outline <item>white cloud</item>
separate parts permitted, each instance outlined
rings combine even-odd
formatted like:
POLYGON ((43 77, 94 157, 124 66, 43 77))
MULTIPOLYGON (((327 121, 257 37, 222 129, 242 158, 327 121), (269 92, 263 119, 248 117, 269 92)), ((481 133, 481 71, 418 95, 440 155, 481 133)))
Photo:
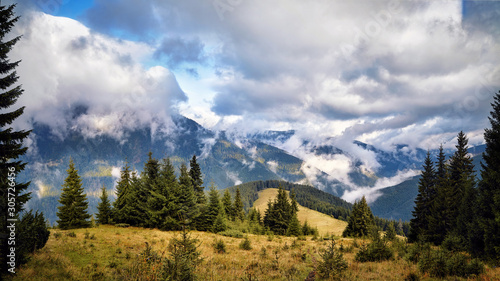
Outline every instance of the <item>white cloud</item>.
POLYGON ((26 122, 37 122, 50 125, 52 130, 63 138, 69 128, 78 129, 88 137, 93 137, 104 133, 119 138, 123 138, 123 130, 158 123, 164 124, 169 122, 171 111, 177 102, 185 100, 185 95, 179 87, 173 74, 166 68, 159 66, 144 68, 141 64, 154 50, 146 44, 111 38, 91 31, 80 23, 71 19, 52 16, 37 12, 32 12, 21 22, 15 32, 24 36, 12 51, 12 59, 23 59, 17 70, 25 92, 19 102, 27 106, 22 119, 26 122))

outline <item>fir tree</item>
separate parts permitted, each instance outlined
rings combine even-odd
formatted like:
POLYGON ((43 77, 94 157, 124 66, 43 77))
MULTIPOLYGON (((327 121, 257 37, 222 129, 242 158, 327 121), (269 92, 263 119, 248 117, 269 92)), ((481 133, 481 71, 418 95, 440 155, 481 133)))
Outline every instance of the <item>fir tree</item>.
POLYGON ((50 236, 50 232, 47 228, 46 221, 42 213, 35 212, 34 216, 31 209, 29 212, 24 213, 24 214, 18 225, 17 231, 18 235, 16 241, 16 253, 19 258, 19 263, 23 263, 27 262, 28 254, 34 253, 35 250, 43 248, 50 236))
POLYGON ((470 249, 471 245, 471 240, 473 235, 471 225, 474 220, 476 207, 476 196, 474 166, 471 157, 468 152, 468 139, 464 133, 460 132, 457 137, 456 151, 450 160, 450 184, 451 188, 450 201, 448 207, 452 218, 450 230, 454 236, 461 238, 463 249, 470 249))
POLYGON ((202 204, 206 202, 204 191, 201 169, 197 161, 196 155, 193 155, 192 159, 190 161, 190 165, 189 176, 191 177, 192 183, 195 193, 197 197, 197 202, 198 204, 202 204))
POLYGON ((62 193, 59 200, 61 204, 58 208, 57 216, 60 219, 57 221, 59 228, 64 229, 85 228, 90 226, 90 222, 88 220, 91 216, 87 213, 88 203, 81 181, 72 159, 70 159, 69 167, 67 171, 68 175, 63 185, 62 193))
POLYGON ((293 213, 293 214, 288 225, 287 231, 286 232, 288 236, 300 236, 304 233, 302 233, 302 228, 299 221, 296 213, 293 213))
POLYGON ((346 228, 343 233, 343 237, 363 237, 368 236, 373 227, 375 227, 374 221, 374 217, 368 205, 364 196, 359 202, 354 203, 351 215, 348 219, 348 224, 346 228))
POLYGON ((282 235, 286 234, 290 222, 292 218, 292 209, 285 190, 280 185, 278 188, 278 194, 274 202, 269 201, 267 209, 265 212, 264 221, 264 225, 270 228, 273 232, 277 234, 282 235))
POLYGON ((436 197, 431 206, 431 214, 428 218, 428 240, 437 245, 441 244, 445 238, 449 229, 451 228, 451 211, 447 207, 449 203, 451 191, 449 180, 448 166, 446 163, 446 156, 445 156, 442 144, 439 149, 436 165, 436 180, 435 185, 436 197))
POLYGON ((16 86, 18 79, 15 69, 21 61, 9 62, 8 54, 19 40, 21 36, 18 36, 6 41, 6 36, 11 30, 19 19, 19 17, 14 17, 14 11, 15 5, 9 6, 0 6, 0 108, 2 111, 0 113, 0 192, 3 196, 0 196, 0 260, 2 269, 6 268, 5 258, 10 247, 7 243, 8 232, 7 225, 7 219, 14 219, 18 218, 18 214, 24 209, 24 205, 30 198, 31 193, 25 192, 29 186, 29 182, 25 183, 17 182, 14 177, 25 168, 26 164, 18 159, 27 152, 27 147, 23 147, 23 142, 28 136, 31 131, 15 131, 10 125, 19 117, 24 113, 24 105, 9 112, 5 111, 10 107, 14 105, 23 92, 21 86, 16 86), (14 195, 9 198, 15 198, 15 207, 8 206, 8 193, 14 195), (15 189, 9 188, 15 185, 15 189))
POLYGON ((387 240, 392 241, 396 239, 396 231, 393 220, 391 221, 388 226, 384 237, 387 240))
POLYGON ((116 189, 116 194, 117 198, 113 203, 113 221, 120 223, 130 223, 129 217, 131 205, 131 196, 132 192, 131 187, 131 175, 130 168, 127 162, 122 169, 120 176, 120 179, 117 184, 116 189))
POLYGON ((485 129, 484 136, 486 147, 481 165, 481 180, 478 187, 479 194, 478 199, 478 208, 479 222, 483 235, 483 254, 487 258, 498 262, 500 259, 500 91, 494 96, 494 102, 491 104, 493 109, 490 113, 489 121, 492 127, 485 129))
POLYGON ((180 169, 179 183, 177 187, 174 191, 174 197, 176 201, 177 208, 176 213, 176 218, 183 224, 190 224, 194 218, 198 216, 199 212, 197 204, 197 197, 195 193, 194 189, 192 185, 192 181, 188 173, 187 166, 183 162, 180 169))
POLYGON ((112 218, 112 213, 111 204, 108 198, 108 195, 105 186, 103 186, 99 204, 98 205, 97 210, 98 208, 98 212, 96 215, 97 219, 97 223, 102 224, 110 224, 112 221, 111 216, 112 218))
POLYGON ((296 196, 295 189, 292 189, 290 193, 291 204, 291 208, 292 216, 298 213, 298 204, 296 200, 296 196))
POLYGON ((208 229, 212 230, 212 227, 217 217, 223 215, 223 209, 221 203, 219 199, 219 194, 214 184, 212 183, 209 188, 209 198, 208 207, 205 220, 205 223, 209 226, 208 229))
POLYGON ((234 210, 234 214, 235 218, 237 218, 241 220, 243 220, 245 214, 243 208, 243 204, 241 196, 240 190, 241 189, 237 188, 233 206, 234 210))
POLYGON ((423 241, 428 241, 428 230, 429 228, 428 223, 431 212, 432 205, 435 198, 435 191, 436 173, 434 169, 433 161, 431 159, 430 152, 428 151, 424 162, 423 169, 419 182, 418 191, 419 191, 415 201, 415 205, 413 213, 413 217, 410 222, 410 233, 408 237, 410 242, 423 241))
POLYGON ((226 214, 230 219, 234 221, 235 219, 233 209, 234 209, 231 200, 231 196, 228 189, 227 188, 224 192, 222 200, 222 204, 226 214))

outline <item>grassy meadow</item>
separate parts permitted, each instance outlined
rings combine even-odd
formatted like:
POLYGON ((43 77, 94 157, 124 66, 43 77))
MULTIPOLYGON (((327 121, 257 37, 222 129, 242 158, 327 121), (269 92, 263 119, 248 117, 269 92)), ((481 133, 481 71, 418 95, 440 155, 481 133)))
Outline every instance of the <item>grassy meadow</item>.
MULTIPOLYGON (((71 230, 51 230, 51 236, 45 247, 34 254, 29 262, 20 268, 12 280, 129 280, 130 270, 136 263, 145 262, 140 255, 146 248, 146 242, 158 253, 167 256, 169 239, 180 236, 180 232, 166 232, 154 229, 146 229, 133 227, 123 228, 105 225, 94 228, 71 230)), ((319 252, 326 247, 329 241, 308 237, 304 240, 288 237, 257 235, 248 235, 252 249, 248 250, 240 249, 239 245, 245 238, 232 238, 210 233, 192 231, 190 235, 198 240, 199 248, 203 262, 194 270, 200 280, 303 280, 313 271, 321 259, 319 252), (226 253, 217 253, 213 246, 215 239, 221 239, 226 244, 226 253)), ((419 273, 417 266, 397 256, 392 261, 359 263, 354 261, 355 254, 361 246, 370 241, 344 238, 336 238, 337 246, 345 248, 344 257, 349 264, 344 280, 404 280, 411 273, 416 273, 423 280, 435 280, 419 273)), ((500 269, 487 268, 486 273, 470 280, 500 280, 500 269)), ((468 280, 453 277, 446 280, 468 280)), ((134 280, 155 280, 146 278, 134 280)))
MULTIPOLYGON (((309 236, 300 238, 271 235, 257 235, 245 233, 246 224, 239 222, 230 223, 235 232, 240 234, 239 238, 229 237, 213 233, 192 231, 188 234, 196 240, 202 260, 194 271, 199 280, 304 280, 314 271, 322 260, 321 253, 328 245, 332 236, 336 243, 336 247, 343 255, 349 266, 342 280, 437 280, 419 272, 417 265, 404 259, 401 251, 406 245, 401 236, 396 242, 388 242, 396 254, 392 260, 380 262, 357 262, 354 255, 371 240, 344 238, 339 237, 348 223, 300 206, 298 215, 301 223, 307 220, 310 225, 318 228, 320 236, 316 237, 309 236), (222 241, 225 246, 225 252, 221 253, 214 248, 215 241, 222 241), (247 238, 250 242, 251 249, 241 249, 240 244, 247 238), (407 279, 411 277, 419 279, 407 279)), ((159 264, 149 261, 144 254, 148 244, 152 252, 162 257, 170 257, 169 244, 172 238, 181 238, 180 232, 132 227, 120 227, 108 225, 102 225, 93 228, 70 230, 51 229, 50 237, 45 247, 35 253, 27 264, 21 266, 16 274, 7 278, 14 280, 156 280, 151 272, 156 272, 161 269, 159 264)), ((253 205, 263 213, 268 200, 276 198, 277 188, 260 191, 259 198, 253 205)), ((470 280, 500 280, 500 268, 487 268, 485 273, 470 280)), ((450 277, 444 280, 469 280, 462 278, 450 277)))

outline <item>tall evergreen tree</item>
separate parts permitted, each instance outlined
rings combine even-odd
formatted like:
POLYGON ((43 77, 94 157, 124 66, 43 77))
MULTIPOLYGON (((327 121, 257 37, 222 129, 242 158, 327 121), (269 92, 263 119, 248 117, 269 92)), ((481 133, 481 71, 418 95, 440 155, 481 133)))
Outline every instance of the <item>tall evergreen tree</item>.
POLYGON ((189 175, 186 165, 183 163, 180 168, 179 184, 174 192, 174 197, 176 201, 177 208, 176 213, 176 218, 183 224, 190 224, 193 219, 197 217, 199 213, 199 209, 197 205, 197 197, 194 190, 192 183, 191 177, 189 175))
POLYGON ((10 62, 8 56, 13 47, 19 40, 20 35, 9 40, 5 40, 7 35, 15 25, 19 18, 14 16, 14 11, 15 5, 9 6, 0 6, 0 114, 0 195, 0 231, 0 268, 6 269, 5 257, 7 256, 7 249, 11 248, 7 244, 8 231, 7 226, 7 219, 17 219, 19 212, 24 209, 24 205, 30 198, 30 193, 26 192, 30 182, 23 183, 15 181, 15 176, 25 168, 26 163, 22 162, 18 158, 26 153, 27 148, 23 146, 23 142, 28 136, 30 132, 22 130, 18 131, 14 130, 10 125, 24 112, 24 106, 18 108, 11 111, 7 111, 8 108, 14 105, 23 92, 21 86, 14 86, 18 82, 18 78, 15 68, 19 65, 20 61, 10 62), (15 198, 15 207, 8 206, 9 198, 15 198), (14 185, 15 189, 8 189, 14 185))
POLYGON ((67 171, 68 175, 64 182, 62 192, 59 201, 62 205, 58 207, 57 217, 59 218, 57 222, 60 229, 86 228, 90 226, 89 220, 91 216, 87 213, 88 203, 86 195, 82 186, 81 180, 75 167, 72 159, 70 159, 69 167, 67 171))
POLYGON ((244 207, 241 196, 240 190, 241 189, 237 188, 233 206, 234 210, 234 214, 235 218, 237 218, 241 220, 243 220, 245 215, 243 207, 244 207))
POLYGON ((234 214, 233 209, 232 201, 231 196, 228 189, 225 189, 222 200, 222 204, 225 212, 229 219, 233 220, 236 218, 232 215, 234 214))
POLYGON ((375 227, 374 221, 374 217, 368 205, 364 196, 363 196, 361 200, 354 203, 351 215, 348 219, 348 224, 346 228, 343 233, 343 237, 361 237, 368 236, 373 227, 375 227))
POLYGON ((112 221, 112 210, 110 201, 109 201, 107 192, 105 186, 102 187, 102 192, 100 197, 100 201, 97 207, 98 211, 96 215, 97 221, 99 224, 110 224, 112 221))
POLYGON ((202 204, 206 202, 204 191, 201 169, 197 161, 196 155, 193 155, 192 159, 190 160, 190 164, 189 177, 190 175, 192 181, 192 185, 195 191, 195 193, 197 197, 197 202, 198 204, 202 204))
POLYGON ((492 127, 485 129, 484 137, 486 144, 486 148, 483 154, 483 161, 481 164, 481 180, 478 187, 479 194, 478 207, 479 222, 483 236, 483 253, 487 259, 500 261, 500 91, 494 97, 494 102, 491 104, 493 109, 490 113, 489 121, 492 127))
POLYGON ((116 189, 116 195, 117 197, 113 203, 113 221, 120 223, 130 223, 129 214, 130 214, 131 202, 132 198, 131 197, 132 192, 131 188, 132 177, 129 165, 127 162, 121 170, 120 179, 117 184, 116 189))
POLYGON ((442 144, 439 149, 436 165, 436 181, 435 183, 436 197, 431 206, 431 214, 428 218, 428 237, 429 241, 437 245, 441 244, 445 238, 449 229, 451 228, 451 210, 448 209, 450 199, 451 189, 449 182, 448 166, 446 162, 446 158, 442 144))
POLYGON ((457 137, 457 149, 450 160, 450 184, 451 188, 450 201, 448 207, 452 218, 450 231, 452 235, 458 237, 462 241, 462 245, 465 250, 470 250, 473 237, 471 230, 471 224, 474 220, 476 208, 476 196, 474 167, 471 157, 468 152, 468 140, 465 134, 461 131, 457 137))
POLYGON ((291 204, 291 208, 292 216, 298 213, 298 204, 296 200, 296 196, 295 189, 292 189, 290 193, 291 204))
POLYGON ((292 218, 293 217, 291 205, 289 201, 285 190, 280 185, 278 188, 278 194, 274 202, 268 202, 268 207, 265 212, 264 221, 264 225, 268 227, 275 233, 281 235, 285 235, 286 233, 292 218))
POLYGON ((410 242, 415 242, 420 240, 425 241, 429 240, 428 236, 429 228, 428 224, 431 211, 435 197, 435 192, 436 174, 429 150, 425 159, 421 176, 418 187, 418 194, 415 201, 414 211, 412 212, 413 216, 410 222, 410 233, 408 237, 410 242))

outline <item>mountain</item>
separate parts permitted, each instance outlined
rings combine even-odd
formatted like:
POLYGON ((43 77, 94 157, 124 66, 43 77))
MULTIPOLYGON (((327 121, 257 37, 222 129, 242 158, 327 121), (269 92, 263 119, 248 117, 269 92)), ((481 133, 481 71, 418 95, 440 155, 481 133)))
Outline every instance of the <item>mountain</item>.
MULTIPOLYGON (((111 192, 126 161, 136 171, 141 172, 150 150, 154 158, 161 159, 168 157, 177 169, 184 163, 188 165, 192 156, 196 154, 206 187, 212 182, 219 188, 224 188, 245 182, 271 180, 284 180, 306 184, 311 184, 303 169, 305 164, 303 160, 289 154, 283 150, 255 139, 236 144, 227 137, 225 132, 214 132, 206 129, 190 119, 178 115, 172 117, 172 123, 155 130, 147 129, 124 131, 120 138, 106 135, 87 136, 79 129, 68 129, 64 137, 53 133, 49 127, 42 124, 34 124, 32 138, 34 145, 23 159, 28 163, 25 170, 19 175, 20 180, 31 181, 30 189, 33 193, 32 198, 28 203, 27 208, 42 211, 52 224, 56 220, 57 202, 63 182, 67 175, 66 171, 70 157, 74 161, 88 196, 90 213, 95 213, 101 186, 104 186, 111 192)), ((315 170, 317 175, 316 180, 323 183, 323 188, 329 192, 341 192, 347 188, 339 181, 331 178, 325 173, 314 167, 308 167, 315 170)))

